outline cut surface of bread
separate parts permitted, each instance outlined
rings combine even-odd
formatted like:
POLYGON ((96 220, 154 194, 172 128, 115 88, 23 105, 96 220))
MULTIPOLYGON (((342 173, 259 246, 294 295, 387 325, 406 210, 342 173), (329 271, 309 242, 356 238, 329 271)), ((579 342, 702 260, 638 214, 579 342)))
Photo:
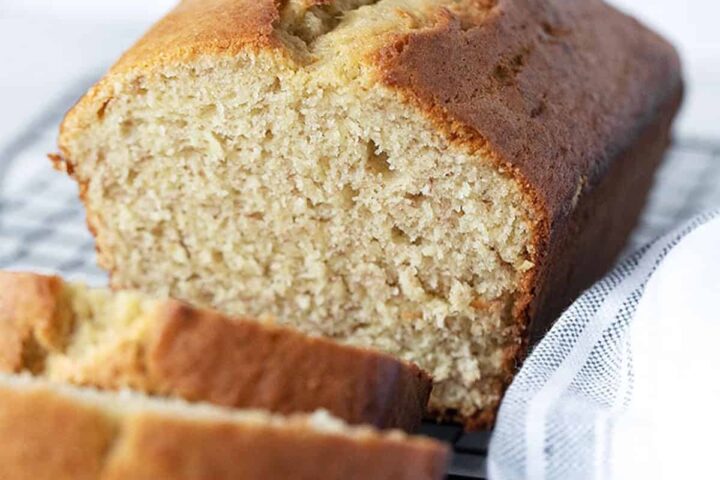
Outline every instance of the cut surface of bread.
POLYGON ((236 410, 175 400, 152 398, 128 391, 104 392, 55 383, 27 375, 0 374, 0 438, 4 439, 0 454, 3 480, 154 480, 158 479, 191 480, 281 479, 286 480, 345 479, 443 479, 449 450, 438 442, 420 437, 409 437, 399 431, 380 432, 370 427, 351 427, 322 410, 308 415, 279 416, 260 410, 236 410))
POLYGON ((11 372, 27 371, 51 380, 108 389, 130 388, 156 395, 178 396, 193 401, 205 401, 226 406, 260 408, 281 413, 310 412, 323 408, 352 424, 367 423, 383 428, 402 428, 410 431, 419 426, 431 389, 430 378, 419 369, 380 352, 340 345, 326 339, 310 337, 290 329, 247 319, 234 319, 209 310, 198 309, 177 301, 156 299, 131 291, 112 292, 106 289, 90 289, 81 284, 65 283, 59 277, 0 271, 0 371, 11 372))
POLYGON ((186 0, 154 27, 69 113, 62 125, 57 165, 77 178, 103 266, 110 271, 113 286, 180 298, 237 315, 271 314, 287 325, 353 345, 371 346, 421 366, 434 377, 431 411, 475 427, 488 424, 527 344, 530 331, 541 332, 567 302, 613 263, 636 219, 665 146, 682 89, 676 53, 661 38, 599 1, 479 0, 186 0))

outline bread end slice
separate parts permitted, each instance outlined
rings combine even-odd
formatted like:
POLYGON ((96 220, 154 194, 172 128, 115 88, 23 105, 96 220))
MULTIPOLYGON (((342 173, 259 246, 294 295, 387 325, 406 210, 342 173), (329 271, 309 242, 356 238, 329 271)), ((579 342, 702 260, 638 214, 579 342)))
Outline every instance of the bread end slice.
POLYGON ((350 423, 368 423, 382 428, 394 427, 412 430, 418 426, 424 412, 431 386, 430 377, 417 367, 375 351, 337 344, 327 339, 311 337, 290 329, 249 319, 231 318, 214 311, 199 309, 173 299, 155 299, 132 291, 112 292, 106 289, 88 289, 85 285, 65 283, 58 277, 24 273, 0 272, 0 328, 6 348, 0 350, 0 370, 10 372, 27 370, 52 380, 109 389, 133 388, 152 394, 176 396, 193 401, 206 401, 225 406, 261 408, 280 413, 311 412, 322 407, 350 423))
POLYGON ((284 417, 257 410, 232 410, 204 404, 190 404, 183 401, 152 398, 129 392, 103 392, 54 383, 27 375, 0 374, 0 438, 6 439, 0 453, 3 478, 43 480, 103 480, 171 478, 175 480, 258 478, 267 479, 443 479, 449 452, 445 446, 429 439, 409 437, 398 431, 381 433, 370 427, 351 427, 322 411, 307 415, 284 417))

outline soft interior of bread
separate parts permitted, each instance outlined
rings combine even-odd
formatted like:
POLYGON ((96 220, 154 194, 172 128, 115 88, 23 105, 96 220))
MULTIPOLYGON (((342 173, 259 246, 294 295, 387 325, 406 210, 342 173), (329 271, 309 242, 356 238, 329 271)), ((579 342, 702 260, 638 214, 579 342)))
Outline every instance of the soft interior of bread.
POLYGON ((124 291, 114 293, 107 289, 91 289, 81 284, 64 284, 61 301, 72 316, 72 328, 68 330, 61 349, 53 349, 45 352, 42 367, 30 369, 35 373, 57 381, 64 381, 82 385, 93 385, 105 388, 120 388, 127 387, 149 391, 149 385, 143 370, 144 366, 143 350, 148 337, 147 333, 153 324, 155 310, 161 303, 134 292, 124 291))
POLYGON ((62 140, 81 183, 104 266, 110 269, 115 287, 137 287, 156 295, 171 295, 238 315, 273 316, 308 333, 328 336, 352 344, 376 347, 422 366, 435 377, 431 408, 469 416, 496 402, 519 336, 511 312, 520 291, 521 278, 532 267, 528 205, 517 182, 487 158, 449 143, 425 116, 380 83, 368 55, 395 33, 423 28, 438 20, 438 4, 452 9, 456 3, 386 0, 379 2, 340 2, 312 18, 286 9, 278 34, 288 46, 284 51, 249 51, 231 56, 201 56, 187 63, 115 74, 79 120, 81 135, 68 125, 62 140))

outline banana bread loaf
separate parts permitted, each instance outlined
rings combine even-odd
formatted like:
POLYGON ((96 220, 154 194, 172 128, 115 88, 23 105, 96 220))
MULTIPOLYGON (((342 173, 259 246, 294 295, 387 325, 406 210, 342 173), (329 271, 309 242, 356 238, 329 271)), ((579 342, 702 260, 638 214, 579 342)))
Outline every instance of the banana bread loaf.
POLYGON ((351 427, 322 411, 307 415, 279 416, 260 410, 234 410, 203 404, 191 404, 177 400, 151 398, 129 392, 104 392, 58 384, 26 375, 0 374, 0 437, 4 441, 0 453, 3 480, 199 480, 273 479, 292 480, 339 479, 438 480, 443 478, 448 456, 447 448, 434 440, 418 437, 409 437, 398 431, 382 433, 370 427, 351 427))
POLYGON ((429 403, 435 416, 457 419, 469 427, 487 425, 530 340, 542 334, 563 307, 611 265, 635 223, 668 140, 670 125, 683 95, 679 62, 673 47, 635 21, 598 0, 185 0, 150 30, 69 113, 63 122, 55 164, 76 178, 103 266, 111 272, 113 286, 172 296, 236 315, 271 315, 299 329, 355 345, 376 347, 429 370, 436 383, 429 403))
POLYGON ((205 401, 230 407, 259 408, 279 413, 312 412, 321 408, 352 424, 370 424, 382 428, 400 428, 411 431, 419 427, 431 389, 430 378, 418 368, 376 351, 341 345, 326 339, 312 338, 290 329, 246 319, 232 319, 213 311, 198 309, 174 300, 150 298, 131 291, 112 293, 105 289, 89 289, 83 285, 66 283, 58 277, 28 273, 0 272, 0 371, 14 373, 28 371, 50 380, 107 389, 131 388, 152 394, 178 396, 191 401, 205 401))

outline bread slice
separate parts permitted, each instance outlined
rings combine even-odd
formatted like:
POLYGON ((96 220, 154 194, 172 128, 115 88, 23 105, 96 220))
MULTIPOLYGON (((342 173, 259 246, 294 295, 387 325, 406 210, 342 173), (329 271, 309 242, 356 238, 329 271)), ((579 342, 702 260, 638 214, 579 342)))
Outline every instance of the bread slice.
POLYGON ((193 401, 205 401, 226 406, 260 408, 280 413, 311 412, 321 407, 352 424, 365 423, 383 428, 392 427, 413 430, 420 424, 431 389, 430 378, 415 366, 375 351, 342 345, 322 338, 312 338, 290 329, 246 319, 232 319, 213 311, 198 309, 175 300, 155 299, 130 291, 112 293, 106 289, 89 289, 83 285, 66 283, 59 277, 24 273, 0 272, 0 372, 28 371, 51 380, 108 389, 131 388, 152 394, 178 396, 193 401))
POLYGON ((372 346, 421 365, 435 380, 430 406, 437 415, 459 419, 469 426, 487 425, 530 339, 539 336, 572 298, 610 267, 635 223, 668 140, 670 124, 680 102, 682 87, 678 57, 666 42, 631 19, 598 0, 185 0, 149 31, 69 113, 62 125, 56 164, 76 177, 98 245, 100 264, 111 272, 112 286, 177 297, 237 315, 269 313, 297 328, 357 345, 372 346))
POLYGON ((443 479, 449 450, 439 442, 421 437, 409 437, 398 431, 382 433, 370 427, 350 427, 322 410, 309 415, 280 416, 260 410, 236 410, 175 400, 156 399, 127 391, 115 393, 58 384, 26 375, 18 376, 0 374, 0 438, 4 439, 0 453, 1 477, 6 480, 145 480, 170 479, 174 480, 301 479, 385 479, 400 480, 443 479))

